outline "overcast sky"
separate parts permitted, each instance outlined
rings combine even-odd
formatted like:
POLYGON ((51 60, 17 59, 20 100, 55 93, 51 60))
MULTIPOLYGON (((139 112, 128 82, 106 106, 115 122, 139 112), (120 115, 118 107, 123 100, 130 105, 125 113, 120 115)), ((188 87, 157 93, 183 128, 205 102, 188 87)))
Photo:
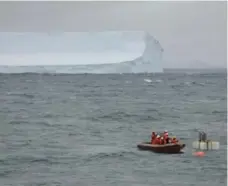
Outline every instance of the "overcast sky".
MULTIPOLYGON (((164 49, 164 58, 166 65, 179 65, 184 64, 188 66, 193 60, 199 60, 209 66, 226 66, 226 53, 227 55, 226 41, 227 27, 226 2, 196 2, 139 2, 80 2, 8 2, 0 2, 0 31, 5 32, 47 32, 57 34, 64 31, 84 31, 88 32, 93 31, 124 30, 137 30, 148 31, 159 40, 164 49)), ((0 65, 7 63, 0 60, 0 65)), ((0 41, 0 46, 4 43, 0 41)))

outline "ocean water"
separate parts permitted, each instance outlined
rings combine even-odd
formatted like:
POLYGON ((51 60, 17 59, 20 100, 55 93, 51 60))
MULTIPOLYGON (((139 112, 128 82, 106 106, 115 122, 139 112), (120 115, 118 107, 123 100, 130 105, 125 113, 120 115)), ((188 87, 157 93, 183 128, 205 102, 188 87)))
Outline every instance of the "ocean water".
POLYGON ((227 100, 226 93, 227 77, 225 73, 210 73, 192 73, 194 74, 178 73, 150 74, 95 75, 89 74, 74 75, 60 74, 53 75, 43 74, 0 74, 0 118, 1 122, 0 129, 0 186, 56 186, 60 185, 67 186, 137 186, 216 186, 226 186, 226 175, 227 171, 226 158, 227 132, 227 110, 226 106, 227 100), (183 154, 169 155, 137 150, 136 145, 141 142, 150 140, 151 131, 162 131, 166 129, 169 131, 170 135, 176 135, 186 146, 183 154), (220 149, 216 151, 207 151, 204 157, 193 157, 192 143, 198 136, 198 130, 205 130, 209 138, 220 142, 220 149))

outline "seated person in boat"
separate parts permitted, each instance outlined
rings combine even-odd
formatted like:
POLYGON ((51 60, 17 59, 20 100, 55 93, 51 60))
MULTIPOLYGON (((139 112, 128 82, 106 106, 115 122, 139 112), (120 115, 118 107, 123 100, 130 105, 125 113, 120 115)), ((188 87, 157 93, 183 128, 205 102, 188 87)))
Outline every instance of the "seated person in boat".
POLYGON ((171 139, 171 143, 176 144, 179 142, 176 138, 175 136, 171 139))
POLYGON ((157 135, 156 134, 155 132, 152 132, 151 137, 151 144, 153 144, 154 140, 155 140, 157 135))
POLYGON ((161 143, 161 145, 165 145, 170 143, 169 140, 169 138, 165 136, 162 136, 161 139, 160 145, 161 143))
POLYGON ((161 140, 160 135, 157 135, 155 139, 152 144, 156 144, 157 145, 161 143, 161 140))
POLYGON ((170 140, 169 136, 168 135, 168 131, 166 129, 163 134, 164 142, 164 144, 169 144, 170 140))
POLYGON ((163 136, 160 138, 160 145, 164 145, 165 144, 165 140, 163 136))

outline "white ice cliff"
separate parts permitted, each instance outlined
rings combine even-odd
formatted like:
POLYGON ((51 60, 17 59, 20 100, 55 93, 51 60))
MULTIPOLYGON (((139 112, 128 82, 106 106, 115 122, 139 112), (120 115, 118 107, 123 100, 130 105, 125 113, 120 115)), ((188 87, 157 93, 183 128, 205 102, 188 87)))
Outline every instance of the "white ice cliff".
POLYGON ((65 65, 57 66, 59 65, 51 66, 0 66, 0 73, 68 73, 72 74, 85 73, 106 74, 111 73, 163 73, 163 68, 162 61, 163 49, 158 41, 154 37, 147 33, 144 36, 144 40, 145 46, 144 50, 141 56, 133 60, 126 61, 117 63, 95 64, 79 65, 65 65))
POLYGON ((143 54, 138 58, 132 61, 126 62, 123 63, 130 66, 130 71, 134 73, 148 72, 163 72, 162 58, 163 52, 164 51, 159 42, 152 36, 147 33, 145 36, 144 41, 145 39, 145 48, 143 54))
POLYGON ((163 71, 162 63, 162 59, 163 49, 160 44, 154 37, 147 33, 146 32, 144 39, 145 44, 145 48, 143 54, 139 57, 134 60, 117 63, 110 64, 90 65, 85 65, 87 66, 82 65, 77 67, 80 72, 83 73, 90 68, 90 72, 95 73, 162 73, 163 71))

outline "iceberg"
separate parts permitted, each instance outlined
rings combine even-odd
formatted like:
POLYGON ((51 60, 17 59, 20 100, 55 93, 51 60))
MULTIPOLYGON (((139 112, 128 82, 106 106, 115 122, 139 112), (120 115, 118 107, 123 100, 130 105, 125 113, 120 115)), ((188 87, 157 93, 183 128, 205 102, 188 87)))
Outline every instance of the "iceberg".
MULTIPOLYGON (((116 74, 125 73, 163 73, 162 57, 164 51, 161 45, 158 40, 157 40, 152 36, 148 33, 144 33, 144 49, 140 57, 136 55, 135 59, 126 61, 111 63, 102 64, 68 65, 57 65, 23 66, 0 66, 0 73, 64 73, 75 74, 88 73, 101 74, 118 73, 116 74)), ((66 61, 66 58, 63 57, 63 61, 66 61)), ((34 59, 30 59, 31 61, 34 59)), ((43 61, 45 60, 40 60, 43 61)))
POLYGON ((157 40, 152 36, 150 34, 146 33, 144 38, 145 48, 142 55, 139 57, 131 61, 127 61, 118 63, 107 64, 85 65, 77 66, 78 70, 82 73, 86 73, 90 72, 95 73, 163 73, 162 57, 163 55, 164 50, 158 40, 157 40))

